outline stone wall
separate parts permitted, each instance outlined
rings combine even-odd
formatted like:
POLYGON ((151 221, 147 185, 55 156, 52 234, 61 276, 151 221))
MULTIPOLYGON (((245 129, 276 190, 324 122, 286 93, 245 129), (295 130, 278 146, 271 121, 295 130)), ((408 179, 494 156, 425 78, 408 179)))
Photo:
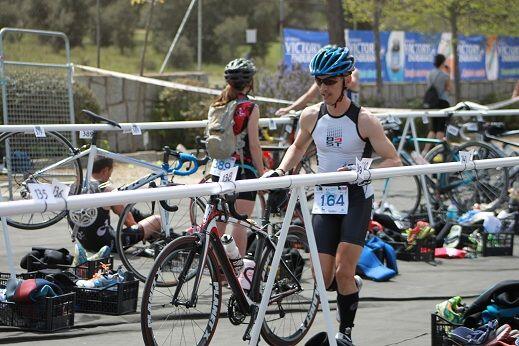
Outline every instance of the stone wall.
MULTIPOLYGON (((159 94, 163 87, 139 82, 116 77, 91 74, 75 74, 73 82, 83 84, 91 90, 99 103, 101 109, 100 113, 115 121, 124 123, 145 122, 152 121, 152 114, 159 94)), ((156 143, 153 140, 153 132, 143 132, 143 136, 134 136, 130 134, 125 134, 113 132, 106 132, 100 137, 108 139, 110 150, 122 153, 140 150, 145 150, 156 147, 156 143)), ((192 72, 185 73, 175 73, 160 75, 146 75, 146 77, 156 78, 171 81, 182 79, 195 79, 207 82, 207 77, 204 73, 192 72)))
MULTIPOLYGON (((95 95, 101 107, 101 113, 118 122, 143 122, 152 121, 152 114, 159 94, 163 87, 137 82, 115 77, 89 74, 76 74, 74 78, 75 82, 86 85, 95 95)), ((479 81, 462 83, 462 100, 479 100, 486 97, 490 94, 497 94, 499 100, 509 99, 516 81, 479 81)), ((409 101, 421 98, 425 92, 426 87, 424 83, 386 83, 383 90, 384 107, 394 107, 399 108, 404 107, 409 101)), ((142 136, 134 136, 127 134, 108 132, 101 136, 108 139, 111 150, 123 153, 157 148, 158 144, 154 140, 153 132, 144 132, 142 136)), ((149 77, 163 79, 172 81, 187 78, 196 79, 207 82, 207 74, 194 72, 188 73, 175 73, 164 75, 146 75, 149 77)), ((368 103, 375 98, 376 92, 375 85, 364 83, 361 90, 361 99, 368 103)))

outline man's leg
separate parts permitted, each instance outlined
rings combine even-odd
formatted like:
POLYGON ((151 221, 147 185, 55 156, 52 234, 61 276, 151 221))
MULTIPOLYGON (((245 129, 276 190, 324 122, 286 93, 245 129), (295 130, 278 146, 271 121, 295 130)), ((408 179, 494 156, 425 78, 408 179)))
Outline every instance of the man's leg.
POLYGON ((343 242, 341 242, 338 247, 335 265, 336 263, 336 270, 335 274, 338 288, 337 293, 337 299, 340 315, 340 324, 339 331, 344 334, 349 334, 347 328, 351 329, 354 325, 354 321, 359 300, 358 288, 354 277, 357 263, 362 251, 362 246, 343 242))

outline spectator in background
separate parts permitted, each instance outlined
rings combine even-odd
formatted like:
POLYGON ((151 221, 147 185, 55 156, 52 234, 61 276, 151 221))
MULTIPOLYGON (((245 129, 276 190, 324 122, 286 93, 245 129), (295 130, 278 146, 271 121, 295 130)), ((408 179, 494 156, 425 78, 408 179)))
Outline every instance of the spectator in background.
MULTIPOLYGON (((429 73, 427 77, 427 90, 432 86, 435 87, 439 98, 438 103, 434 108, 442 109, 450 107, 449 95, 452 87, 451 86, 449 74, 449 66, 445 64, 447 58, 442 54, 437 54, 434 58, 434 68, 429 73)), ((430 130, 426 138, 444 139, 445 135, 447 117, 433 117, 430 122, 430 130)), ((430 144, 427 142, 422 153, 424 155, 430 148, 430 144)))
POLYGON ((519 79, 516 83, 512 96, 512 98, 519 97, 519 79))
MULTIPOLYGON (((276 111, 275 115, 280 116, 286 115, 291 111, 296 111, 301 110, 307 107, 307 105, 317 98, 319 95, 319 88, 314 82, 311 87, 299 98, 291 105, 287 107, 281 108, 277 111, 276 111)), ((352 76, 351 81, 347 85, 346 95, 347 95, 349 99, 358 104, 360 101, 360 81, 359 74, 358 70, 354 70, 351 76, 352 76)))

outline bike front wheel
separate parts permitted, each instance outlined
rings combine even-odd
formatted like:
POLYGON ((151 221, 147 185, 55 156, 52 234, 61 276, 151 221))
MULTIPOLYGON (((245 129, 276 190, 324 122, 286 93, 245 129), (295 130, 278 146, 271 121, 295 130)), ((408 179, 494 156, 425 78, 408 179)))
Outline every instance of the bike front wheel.
POLYGON ((193 288, 195 275, 190 275, 197 271, 203 250, 195 236, 183 236, 168 244, 158 256, 152 268, 146 281, 142 298, 141 311, 141 326, 142 334, 145 345, 209 345, 216 328, 220 313, 222 294, 222 289, 217 277, 217 261, 212 251, 209 250, 202 273, 200 283, 195 293, 193 288), (166 283, 165 288, 157 284, 161 282, 166 283), (194 306, 192 304, 194 295, 194 306))
MULTIPOLYGON (((296 345, 302 340, 310 328, 317 313, 319 302, 316 287, 315 277, 313 273, 309 247, 304 227, 293 225, 289 228, 280 264, 272 291, 270 303, 267 309, 261 332, 264 339, 269 345, 296 345)), ((259 267, 262 279, 260 292, 263 292, 266 284, 275 250, 273 247, 267 247, 262 257, 262 261, 259 267)), ((256 299, 261 300, 261 294, 256 299)))
MULTIPOLYGON (((71 143, 61 134, 54 132, 48 132, 45 137, 37 137, 33 134, 19 133, 6 133, 0 137, 0 154, 6 164, 0 169, 0 191, 3 201, 11 201, 32 199, 27 187, 27 183, 49 184, 56 180, 70 187, 69 196, 79 193, 82 182, 82 171, 79 158, 50 168, 45 168, 68 158, 74 155, 75 150, 71 143)), ((41 229, 52 225, 59 221, 67 215, 66 211, 51 212, 47 211, 8 217, 6 222, 11 226, 22 229, 41 229)))

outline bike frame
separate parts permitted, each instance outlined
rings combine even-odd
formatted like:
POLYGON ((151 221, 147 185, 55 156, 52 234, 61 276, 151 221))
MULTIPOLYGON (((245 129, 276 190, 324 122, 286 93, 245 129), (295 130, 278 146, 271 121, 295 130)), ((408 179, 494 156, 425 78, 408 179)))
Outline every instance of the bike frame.
MULTIPOLYGON (((160 179, 160 186, 166 186, 168 182, 168 177, 173 171, 167 162, 161 166, 149 163, 145 161, 132 158, 124 155, 111 152, 98 147, 94 142, 87 149, 79 152, 72 156, 68 157, 42 169, 32 174, 32 176, 38 176, 50 170, 69 163, 87 156, 87 164, 85 176, 79 193, 83 194, 89 192, 90 180, 92 173, 94 160, 96 156, 100 156, 112 159, 116 161, 134 165, 149 169, 152 173, 120 188, 117 190, 133 190, 144 186, 157 179, 160 179)), ((171 228, 169 223, 168 212, 159 205, 160 218, 166 222, 161 222, 162 231, 169 237, 171 228)), ((71 234, 73 241, 77 233, 78 227, 74 227, 71 234)))
MULTIPOLYGON (((217 222, 224 222, 234 224, 240 224, 249 228, 256 234, 257 238, 256 248, 254 258, 257 267, 261 264, 265 247, 270 247, 270 250, 275 251, 276 246, 267 232, 252 224, 228 216, 225 212, 218 210, 218 203, 216 197, 212 196, 209 204, 207 204, 204 216, 204 220, 199 232, 193 235, 198 238, 199 247, 202 251, 198 265, 195 280, 192 291, 190 300, 183 302, 177 302, 178 296, 187 276, 188 271, 196 255, 194 251, 190 251, 186 262, 179 276, 178 282, 172 299, 175 304, 183 304, 187 307, 196 307, 198 289, 209 251, 213 251, 218 261, 242 313, 253 316, 258 311, 258 305, 261 300, 260 291, 261 270, 255 270, 252 279, 251 290, 247 293, 244 292, 237 278, 234 273, 234 269, 228 258, 218 233, 217 222)), ((283 261, 279 263, 295 281, 298 287, 294 290, 285 292, 281 295, 271 299, 269 304, 284 296, 301 290, 301 286, 296 277, 283 261)), ((250 323, 244 335, 244 340, 250 337, 249 333, 255 318, 252 318, 250 323)), ((267 228, 272 227, 267 224, 263 228, 267 228)))

